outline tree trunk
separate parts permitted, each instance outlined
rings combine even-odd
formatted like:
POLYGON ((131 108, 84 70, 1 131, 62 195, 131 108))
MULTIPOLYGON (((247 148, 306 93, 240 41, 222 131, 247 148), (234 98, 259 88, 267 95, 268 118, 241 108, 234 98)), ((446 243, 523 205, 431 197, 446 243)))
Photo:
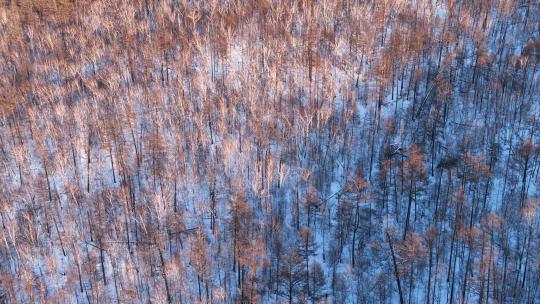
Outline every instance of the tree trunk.
POLYGON ((393 245, 389 234, 386 230, 386 238, 390 248, 394 269, 394 273, 398 288, 399 297, 400 301, 400 304, 404 304, 404 300, 402 291, 397 262, 396 261, 396 257, 395 257, 393 245))

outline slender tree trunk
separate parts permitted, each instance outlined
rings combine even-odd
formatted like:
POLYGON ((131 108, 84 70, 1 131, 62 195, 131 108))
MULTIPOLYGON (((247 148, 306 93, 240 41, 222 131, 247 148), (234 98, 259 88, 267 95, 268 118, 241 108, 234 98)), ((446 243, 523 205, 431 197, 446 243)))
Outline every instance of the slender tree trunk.
POLYGON ((391 238, 388 232, 386 232, 386 238, 390 248, 394 269, 394 273, 398 288, 399 297, 400 301, 400 304, 404 304, 404 300, 402 291, 400 278, 399 275, 398 266, 397 264, 393 246, 391 239, 391 238))

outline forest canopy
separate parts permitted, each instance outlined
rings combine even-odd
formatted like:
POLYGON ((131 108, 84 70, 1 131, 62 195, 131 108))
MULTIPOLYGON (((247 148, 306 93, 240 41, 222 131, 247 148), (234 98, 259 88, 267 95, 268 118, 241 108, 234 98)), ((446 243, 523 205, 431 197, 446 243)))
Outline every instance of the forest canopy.
POLYGON ((540 169, 540 2, 528 0, 259 0, 190 1, 184 0, 5 0, 0 5, 0 303, 522 303, 540 303, 539 173, 540 169))

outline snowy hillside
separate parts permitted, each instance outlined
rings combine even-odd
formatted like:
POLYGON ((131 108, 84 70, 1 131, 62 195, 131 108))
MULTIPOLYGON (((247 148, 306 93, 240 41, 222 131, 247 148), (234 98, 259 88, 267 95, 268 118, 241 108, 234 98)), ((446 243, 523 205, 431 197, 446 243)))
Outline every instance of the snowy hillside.
POLYGON ((177 0, 100 1, 78 0, 14 0, 0 3, 0 303, 482 303, 540 303, 540 2, 532 0, 316 0, 312 1, 254 0, 195 1, 177 0))

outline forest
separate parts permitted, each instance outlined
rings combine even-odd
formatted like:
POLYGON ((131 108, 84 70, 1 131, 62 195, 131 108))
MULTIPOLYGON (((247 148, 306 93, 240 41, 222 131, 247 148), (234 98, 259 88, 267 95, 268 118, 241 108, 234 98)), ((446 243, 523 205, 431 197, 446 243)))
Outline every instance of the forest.
POLYGON ((231 303, 346 303, 453 304, 540 303, 540 0, 3 0, 0 4, 0 303, 7 303, 231 303))

